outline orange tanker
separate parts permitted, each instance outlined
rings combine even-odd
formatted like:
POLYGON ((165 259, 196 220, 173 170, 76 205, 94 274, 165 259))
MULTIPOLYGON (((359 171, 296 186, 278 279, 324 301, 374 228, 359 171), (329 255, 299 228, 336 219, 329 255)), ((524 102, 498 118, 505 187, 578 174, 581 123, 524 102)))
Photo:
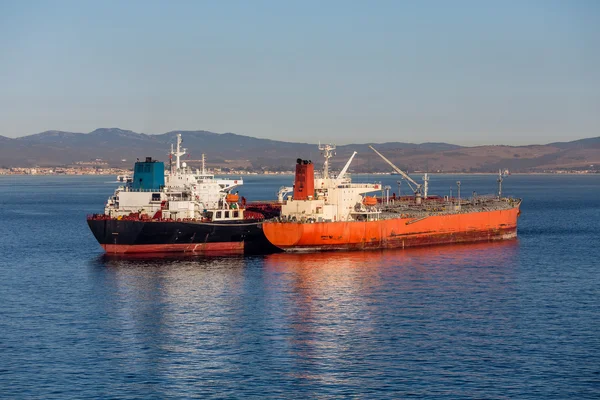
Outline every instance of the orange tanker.
POLYGON ((499 181, 499 195, 467 199, 442 198, 437 196, 429 196, 427 192, 427 173, 423 185, 418 184, 379 153, 378 154, 409 182, 413 183, 416 195, 387 201, 366 196, 366 193, 382 190, 378 184, 354 184, 344 175, 354 155, 354 153, 338 177, 329 176, 328 163, 334 146, 321 146, 325 156, 323 175, 315 180, 312 162, 299 159, 296 166, 296 176, 293 195, 283 203, 280 218, 262 223, 264 234, 271 243, 284 251, 309 251, 396 248, 426 245, 498 240, 513 238, 517 236, 517 222, 521 200, 501 196, 501 175, 499 181))

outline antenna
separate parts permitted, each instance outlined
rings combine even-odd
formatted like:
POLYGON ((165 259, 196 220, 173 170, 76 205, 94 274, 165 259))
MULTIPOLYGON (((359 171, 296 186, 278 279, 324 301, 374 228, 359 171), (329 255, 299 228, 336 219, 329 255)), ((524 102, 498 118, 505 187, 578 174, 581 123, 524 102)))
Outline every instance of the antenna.
POLYGON ((460 191, 461 182, 459 181, 456 182, 458 189, 458 210, 461 210, 461 206, 460 191))
POLYGON ((502 195, 502 184, 503 180, 502 173, 501 169, 499 169, 498 178, 497 180, 498 184, 498 199, 500 199, 502 195))
POLYGON ((324 155, 325 160, 323 168, 323 171, 324 179, 329 179, 329 160, 332 156, 333 150, 335 150, 336 146, 335 145, 327 144, 321 145, 319 142, 319 150, 321 150, 323 155, 324 155))

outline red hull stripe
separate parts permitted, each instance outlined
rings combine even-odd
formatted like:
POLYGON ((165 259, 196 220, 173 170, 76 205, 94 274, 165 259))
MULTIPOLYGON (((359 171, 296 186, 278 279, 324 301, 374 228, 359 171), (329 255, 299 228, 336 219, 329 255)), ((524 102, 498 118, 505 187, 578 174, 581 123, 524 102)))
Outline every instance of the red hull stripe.
POLYGON ((175 252, 196 253, 196 254, 221 252, 226 253, 243 253, 244 249, 244 242, 219 242, 217 243, 173 244, 156 244, 134 245, 101 244, 106 253, 120 254, 129 253, 158 253, 175 252))

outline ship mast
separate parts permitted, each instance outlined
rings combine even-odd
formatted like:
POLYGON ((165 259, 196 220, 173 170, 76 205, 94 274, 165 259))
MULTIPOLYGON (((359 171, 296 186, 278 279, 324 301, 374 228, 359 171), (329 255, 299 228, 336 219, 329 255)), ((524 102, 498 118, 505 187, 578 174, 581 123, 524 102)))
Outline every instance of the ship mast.
POLYGON ((186 148, 181 148, 182 141, 181 136, 179 133, 176 135, 177 137, 176 151, 173 151, 173 146, 171 146, 171 155, 175 155, 176 157, 176 170, 179 170, 181 166, 180 161, 180 157, 186 154, 186 148))
POLYGON ((335 150, 335 145, 328 144, 324 144, 324 145, 319 144, 319 148, 323 153, 325 159, 323 167, 323 175, 324 179, 329 179, 329 160, 332 156, 333 150, 335 150))
POLYGON ((498 198, 500 199, 502 195, 502 184, 503 180, 502 173, 501 169, 499 169, 498 180, 497 178, 498 186, 498 198))

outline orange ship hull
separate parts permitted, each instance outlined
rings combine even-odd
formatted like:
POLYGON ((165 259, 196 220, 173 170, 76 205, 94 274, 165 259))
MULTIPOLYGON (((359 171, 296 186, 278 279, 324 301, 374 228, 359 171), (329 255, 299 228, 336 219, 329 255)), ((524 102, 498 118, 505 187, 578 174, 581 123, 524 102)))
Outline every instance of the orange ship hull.
POLYGON ((399 248, 438 244, 460 243, 509 239, 517 236, 517 220, 519 213, 519 206, 511 209, 439 215, 422 218, 399 218, 371 221, 329 222, 302 223, 294 222, 263 222, 263 232, 271 243, 281 249, 287 251, 363 250, 368 249, 399 248))

